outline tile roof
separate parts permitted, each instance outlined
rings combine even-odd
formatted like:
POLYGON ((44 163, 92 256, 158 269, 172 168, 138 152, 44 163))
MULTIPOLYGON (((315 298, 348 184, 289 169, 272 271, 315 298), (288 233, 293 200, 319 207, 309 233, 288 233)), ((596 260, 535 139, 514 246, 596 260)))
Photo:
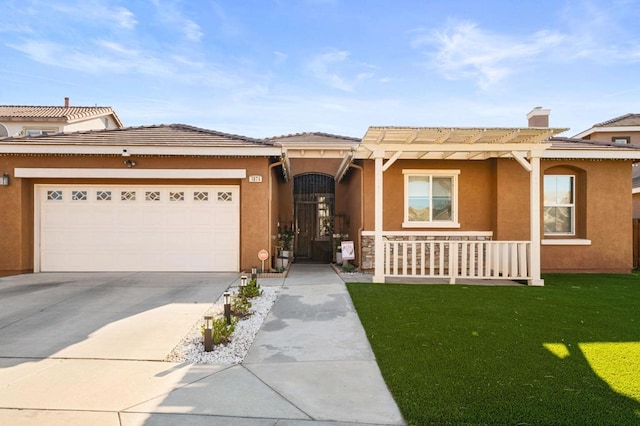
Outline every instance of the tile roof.
POLYGON ((640 126, 640 114, 629 113, 597 124, 592 127, 597 127, 630 126, 640 126))
POLYGON ((0 105, 0 121, 61 121, 70 123, 95 117, 99 117, 107 115, 113 115, 114 119, 119 126, 122 127, 122 123, 114 111, 111 107, 94 107, 72 106, 68 107, 60 106, 22 106, 0 105))
POLYGON ((336 135, 319 132, 303 132, 305 133, 300 133, 285 135, 270 137, 266 140, 277 142, 314 143, 340 143, 342 142, 352 144, 355 142, 361 142, 360 138, 336 135))
POLYGON ((611 149, 612 148, 624 150, 640 150, 640 146, 615 144, 611 142, 607 142, 576 138, 562 137, 552 137, 549 141, 552 145, 549 149, 563 149, 586 150, 611 149))
POLYGON ((272 147, 273 143, 266 140, 255 139, 243 136, 224 133, 182 124, 174 124, 166 125, 159 125, 145 126, 106 130, 98 130, 68 133, 60 133, 53 135, 44 135, 21 137, 10 137, 2 139, 2 143, 53 145, 121 145, 125 144, 131 146, 182 146, 205 147, 265 146, 272 147))

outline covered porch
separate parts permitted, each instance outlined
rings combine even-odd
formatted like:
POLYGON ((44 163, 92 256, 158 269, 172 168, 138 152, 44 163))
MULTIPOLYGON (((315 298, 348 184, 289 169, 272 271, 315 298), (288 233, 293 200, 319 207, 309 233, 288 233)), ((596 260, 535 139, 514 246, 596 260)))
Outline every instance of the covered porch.
MULTIPOLYGON (((566 129, 536 128, 426 128, 403 127, 370 127, 354 155, 356 159, 373 160, 373 188, 366 189, 374 192, 373 226, 361 232, 362 247, 368 247, 374 273, 372 281, 382 283, 390 277, 448 279, 451 284, 462 278, 485 279, 526 280, 529 285, 544 285, 540 275, 541 213, 540 157, 550 145, 545 141, 566 129), (522 213, 527 216, 529 226, 527 239, 497 240, 493 229, 471 229, 464 217, 458 217, 458 207, 468 201, 462 196, 458 200, 458 177, 460 170, 446 170, 449 193, 444 206, 445 220, 435 216, 437 196, 429 193, 417 201, 427 203, 427 217, 415 220, 411 196, 407 194, 412 177, 423 175, 444 176, 443 161, 459 165, 468 162, 514 160, 528 175, 528 183, 524 189, 529 191, 529 204, 522 213), (385 174, 395 166, 395 175, 404 175, 404 217, 401 223, 391 223, 384 215, 398 199, 399 188, 385 188, 385 174), (395 200, 385 205, 385 197, 395 200)), ((432 187, 440 177, 431 178, 424 186, 432 187)))

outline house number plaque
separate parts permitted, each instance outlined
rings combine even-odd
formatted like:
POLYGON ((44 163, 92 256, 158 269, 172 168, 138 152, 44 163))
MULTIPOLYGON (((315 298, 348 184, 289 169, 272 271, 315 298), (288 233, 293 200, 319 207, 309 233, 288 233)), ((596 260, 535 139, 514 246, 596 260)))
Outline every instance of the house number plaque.
POLYGON ((261 183, 262 181, 262 176, 260 175, 253 175, 249 176, 249 182, 254 183, 261 183))

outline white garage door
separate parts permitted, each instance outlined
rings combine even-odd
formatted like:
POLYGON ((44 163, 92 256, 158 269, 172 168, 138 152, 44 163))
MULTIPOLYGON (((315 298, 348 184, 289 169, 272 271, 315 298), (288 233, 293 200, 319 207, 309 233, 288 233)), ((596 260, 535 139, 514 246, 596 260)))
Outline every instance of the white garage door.
POLYGON ((36 187, 38 202, 36 213, 36 243, 40 244, 39 259, 41 271, 238 271, 239 263, 239 186, 175 186, 70 185, 48 186, 36 187))

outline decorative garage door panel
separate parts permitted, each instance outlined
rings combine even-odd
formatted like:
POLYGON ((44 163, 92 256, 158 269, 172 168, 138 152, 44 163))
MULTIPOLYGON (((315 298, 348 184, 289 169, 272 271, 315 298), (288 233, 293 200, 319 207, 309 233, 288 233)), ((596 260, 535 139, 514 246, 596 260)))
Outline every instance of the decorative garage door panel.
POLYGON ((40 271, 237 271, 239 258, 239 188, 235 186, 162 187, 156 186, 42 186, 38 187, 40 218, 40 271))

